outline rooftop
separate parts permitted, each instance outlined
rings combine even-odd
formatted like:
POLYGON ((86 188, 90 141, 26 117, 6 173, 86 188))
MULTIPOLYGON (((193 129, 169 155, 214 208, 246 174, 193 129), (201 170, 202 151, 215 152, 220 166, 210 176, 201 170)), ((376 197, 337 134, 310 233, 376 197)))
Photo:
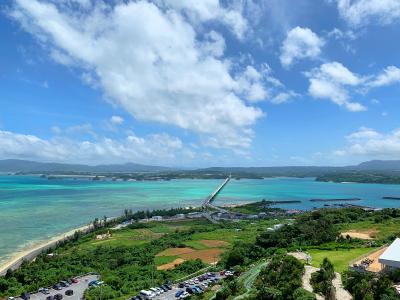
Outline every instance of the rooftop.
POLYGON ((380 263, 390 266, 398 268, 400 268, 400 238, 396 238, 396 239, 378 259, 380 263))

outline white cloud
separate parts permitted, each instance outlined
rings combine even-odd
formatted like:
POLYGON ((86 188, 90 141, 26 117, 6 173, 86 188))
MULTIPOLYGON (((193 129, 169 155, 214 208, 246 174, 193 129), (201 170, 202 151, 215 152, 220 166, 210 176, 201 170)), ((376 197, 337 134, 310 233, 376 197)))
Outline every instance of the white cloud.
MULTIPOLYGON (((350 111, 361 111, 366 110, 366 107, 360 103, 351 101, 351 99, 355 94, 359 97, 363 96, 373 88, 377 88, 397 83, 400 83, 400 69, 394 66, 389 66, 379 73, 366 76, 361 76, 354 73, 340 63, 336 62, 330 62, 321 65, 319 68, 315 68, 305 74, 309 79, 310 84, 308 89, 310 95, 316 98, 327 99, 345 108, 350 111)), ((374 104, 378 104, 379 100, 373 99, 370 101, 374 104)))
POLYGON ((382 136, 376 131, 370 128, 365 127, 361 127, 359 130, 347 136, 346 135, 346 139, 352 142, 364 139, 367 139, 378 138, 382 136))
POLYGON ((400 1, 396 0, 337 0, 338 9, 340 14, 350 25, 355 26, 359 26, 367 24, 372 22, 379 23, 383 25, 390 24, 400 19, 400 1))
POLYGON ((322 64, 319 68, 316 68, 306 74, 310 81, 309 90, 310 95, 316 98, 326 99, 330 100, 340 106, 344 107, 350 111, 361 111, 366 110, 366 107, 357 102, 352 102, 347 88, 349 86, 357 86, 364 80, 357 75, 353 73, 340 63, 336 62, 322 64))
POLYGON ((251 102, 255 102, 265 100, 269 95, 263 83, 264 75, 262 71, 259 71, 252 66, 247 66, 244 72, 240 73, 240 74, 236 79, 238 84, 237 86, 237 90, 245 95, 246 99, 251 102))
POLYGON ((59 162, 96 164, 105 162, 110 163, 132 162, 139 161, 143 163, 170 164, 183 162, 186 158, 192 159, 195 154, 184 147, 181 140, 166 134, 154 134, 143 137, 139 137, 132 133, 121 140, 115 140, 105 137, 99 138, 93 141, 85 140, 80 141, 59 137, 46 140, 33 135, 20 134, 7 131, 0 131, 0 157, 9 158, 17 158, 59 162), (190 158, 185 155, 190 153, 190 158))
POLYGON ((323 47, 324 43, 323 39, 319 38, 318 35, 308 28, 296 27, 287 32, 287 36, 282 45, 281 50, 280 60, 282 65, 286 67, 290 66, 292 64, 297 60, 307 58, 316 58, 321 52, 321 48, 323 47))
POLYGON ((396 83, 400 83, 400 69, 394 66, 388 66, 388 67, 384 69, 381 73, 375 76, 372 80, 367 83, 368 88, 376 87, 380 87, 390 85, 396 83))
POLYGON ((380 133, 373 129, 363 127, 346 137, 349 143, 349 144, 346 148, 335 151, 336 156, 355 157, 359 159, 400 159, 400 129, 393 130, 392 132, 386 133, 380 133))
POLYGON ((286 103, 287 102, 294 98, 298 97, 300 95, 292 91, 289 91, 285 92, 281 92, 279 93, 270 100, 271 103, 276 104, 286 103))
MULTIPOLYGON (((260 109, 246 103, 240 91, 245 89, 233 74, 231 61, 221 57, 224 49, 222 36, 212 32, 203 40, 188 19, 178 12, 169 8, 179 5, 188 11, 187 2, 175 1, 166 1, 167 7, 160 8, 156 4, 145 1, 140 1, 125 3, 119 2, 114 7, 99 1, 94 6, 79 11, 70 9, 68 5, 63 5, 61 11, 60 4, 50 1, 24 0, 16 0, 12 15, 25 29, 40 39, 42 43, 48 47, 52 57, 58 62, 73 66, 85 74, 87 84, 97 84, 112 102, 122 107, 139 120, 172 124, 198 133, 202 136, 213 138, 220 147, 249 147, 251 140, 252 132, 249 128, 264 114, 260 109)), ((196 7, 189 10, 196 10, 200 20, 209 20, 222 17, 214 12, 217 1, 209 1, 204 5, 198 1, 191 1, 196 7)), ((220 11, 227 13, 223 20, 223 24, 229 24, 239 36, 243 26, 237 12, 219 6, 220 11)), ((254 99, 262 98, 263 91, 260 86, 255 85, 246 95, 254 99)))
POLYGON ((119 116, 113 115, 110 119, 110 123, 114 125, 121 125, 124 121, 124 119, 123 118, 119 116))
POLYGON ((351 30, 343 31, 337 28, 335 28, 333 29, 327 33, 328 37, 333 38, 337 40, 345 39, 354 40, 358 37, 357 36, 354 31, 351 30))
POLYGON ((215 20, 224 24, 240 39, 242 39, 248 29, 248 22, 242 15, 241 11, 236 7, 223 7, 219 0, 204 0, 200 1, 196 0, 160 0, 159 2, 170 8, 172 8, 178 11, 182 11, 195 21, 204 22, 215 20))

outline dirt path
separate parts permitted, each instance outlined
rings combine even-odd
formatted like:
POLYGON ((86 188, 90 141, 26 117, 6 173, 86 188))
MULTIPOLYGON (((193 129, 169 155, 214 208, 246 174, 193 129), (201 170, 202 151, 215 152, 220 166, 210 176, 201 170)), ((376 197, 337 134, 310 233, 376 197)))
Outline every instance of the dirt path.
MULTIPOLYGON (((350 293, 346 290, 343 287, 340 274, 336 272, 335 273, 336 277, 333 279, 332 283, 335 288, 336 292, 336 299, 339 300, 351 300, 353 299, 350 293)), ((313 292, 313 289, 310 283, 311 275, 313 273, 319 270, 320 269, 310 266, 305 266, 305 272, 302 279, 303 281, 303 288, 308 291, 313 292)), ((325 298, 320 295, 316 294, 316 296, 317 300, 325 300, 323 299, 325 298)))
MULTIPOLYGON (((303 284, 303 288, 308 291, 314 293, 310 282, 311 276, 311 274, 319 270, 320 269, 310 266, 305 266, 305 272, 302 279, 303 284)), ((324 297, 321 296, 315 293, 317 300, 324 300, 324 297)))
POLYGON ((342 283, 341 276, 339 273, 335 272, 336 277, 333 279, 332 283, 336 290, 336 299, 345 300, 349 300, 353 299, 351 295, 348 291, 344 289, 342 283))
POLYGON ((360 239, 369 240, 374 239, 378 233, 379 232, 375 229, 372 229, 368 230, 351 230, 344 232, 340 233, 342 237, 346 237, 348 235, 352 238, 356 238, 360 239))

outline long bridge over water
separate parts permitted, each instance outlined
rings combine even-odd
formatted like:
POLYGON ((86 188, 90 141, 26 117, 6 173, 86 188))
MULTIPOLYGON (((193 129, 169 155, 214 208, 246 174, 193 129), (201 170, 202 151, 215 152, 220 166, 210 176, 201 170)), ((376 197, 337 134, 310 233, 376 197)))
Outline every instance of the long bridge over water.
POLYGON ((211 215, 207 210, 209 208, 216 210, 222 213, 229 213, 228 211, 220 207, 214 206, 212 203, 215 198, 220 192, 227 184, 230 180, 232 176, 230 176, 225 179, 223 183, 218 186, 204 201, 202 205, 202 206, 204 210, 203 216, 213 223, 218 223, 213 219, 211 215))

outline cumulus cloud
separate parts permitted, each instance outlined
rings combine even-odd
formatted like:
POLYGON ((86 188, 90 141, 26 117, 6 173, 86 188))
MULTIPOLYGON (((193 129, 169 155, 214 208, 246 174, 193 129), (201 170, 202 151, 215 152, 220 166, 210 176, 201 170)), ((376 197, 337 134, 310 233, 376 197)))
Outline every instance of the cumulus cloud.
POLYGON ((352 86, 357 86, 363 81, 358 75, 353 73, 340 63, 336 62, 322 64, 319 68, 316 68, 306 74, 309 79, 310 84, 308 90, 311 96, 316 98, 327 99, 340 106, 344 107, 350 111, 361 111, 366 110, 366 107, 357 102, 351 102, 350 97, 347 87, 352 86))
POLYGON ((248 22, 242 15, 241 11, 236 7, 232 7, 228 8, 222 7, 219 0, 204 0, 200 1, 196 0, 161 0, 159 2, 178 11, 182 11, 188 15, 188 17, 200 22, 204 22, 216 20, 224 24, 240 39, 242 39, 248 29, 248 22))
POLYGON ((396 129, 388 133, 382 133, 370 128, 362 127, 357 131, 347 136, 346 138, 349 144, 346 148, 335 151, 336 156, 356 157, 364 159, 376 158, 385 159, 400 159, 400 129, 396 129))
POLYGON ((287 67, 293 64, 297 60, 308 58, 316 58, 321 52, 321 48, 323 47, 324 43, 323 39, 319 38, 318 35, 308 28, 296 27, 288 32, 286 37, 282 45, 281 50, 280 61, 283 66, 287 67))
POLYGON ((355 96, 360 97, 367 93, 373 88, 377 88, 397 83, 400 83, 400 69, 394 66, 389 66, 379 73, 365 76, 361 76, 351 71, 339 62, 330 62, 322 64, 320 67, 313 69, 305 74, 309 79, 309 94, 316 98, 327 99, 345 108, 350 111, 362 111, 366 110, 366 107, 360 103, 352 101, 351 98, 355 96))
POLYGON ((390 24, 400 19, 400 1, 396 0, 337 0, 337 4, 339 12, 342 18, 346 20, 350 25, 355 26, 359 26, 367 24, 374 21, 383 25, 390 24))
MULTIPOLYGON (((251 142, 252 132, 251 127, 263 114, 262 110, 250 104, 243 97, 242 91, 247 89, 240 84, 245 84, 232 68, 232 62, 223 57, 224 41, 222 36, 212 30, 208 35, 195 30, 199 27, 192 25, 192 18, 182 14, 194 14, 199 22, 212 20, 226 24, 240 37, 245 30, 245 20, 240 17, 240 12, 220 5, 218 1, 159 1, 152 3, 146 1, 118 2, 114 5, 98 2, 90 2, 80 9, 76 9, 79 1, 71 8, 68 1, 61 2, 29 0, 16 0, 11 16, 21 24, 24 29, 38 38, 57 62, 72 66, 81 71, 87 84, 100 87, 111 101, 123 108, 138 120, 159 122, 173 125, 196 132, 201 136, 213 139, 221 147, 248 147, 251 142)), ((265 94, 261 85, 250 83, 251 88, 244 94, 253 100, 259 100, 265 94)))
POLYGON ((153 163, 168 164, 181 162, 187 158, 193 158, 193 152, 184 147, 180 139, 164 133, 160 134, 152 134, 144 137, 140 137, 132 133, 121 140, 116 140, 105 137, 101 137, 95 140, 82 140, 78 141, 60 137, 48 139, 43 139, 36 136, 16 133, 0 130, 0 157, 9 158, 31 159, 43 161, 68 162, 71 163, 88 163, 95 164, 107 162, 110 163, 118 163, 136 161, 140 161, 146 163, 153 163), (187 157, 188 153, 192 157, 187 157))

